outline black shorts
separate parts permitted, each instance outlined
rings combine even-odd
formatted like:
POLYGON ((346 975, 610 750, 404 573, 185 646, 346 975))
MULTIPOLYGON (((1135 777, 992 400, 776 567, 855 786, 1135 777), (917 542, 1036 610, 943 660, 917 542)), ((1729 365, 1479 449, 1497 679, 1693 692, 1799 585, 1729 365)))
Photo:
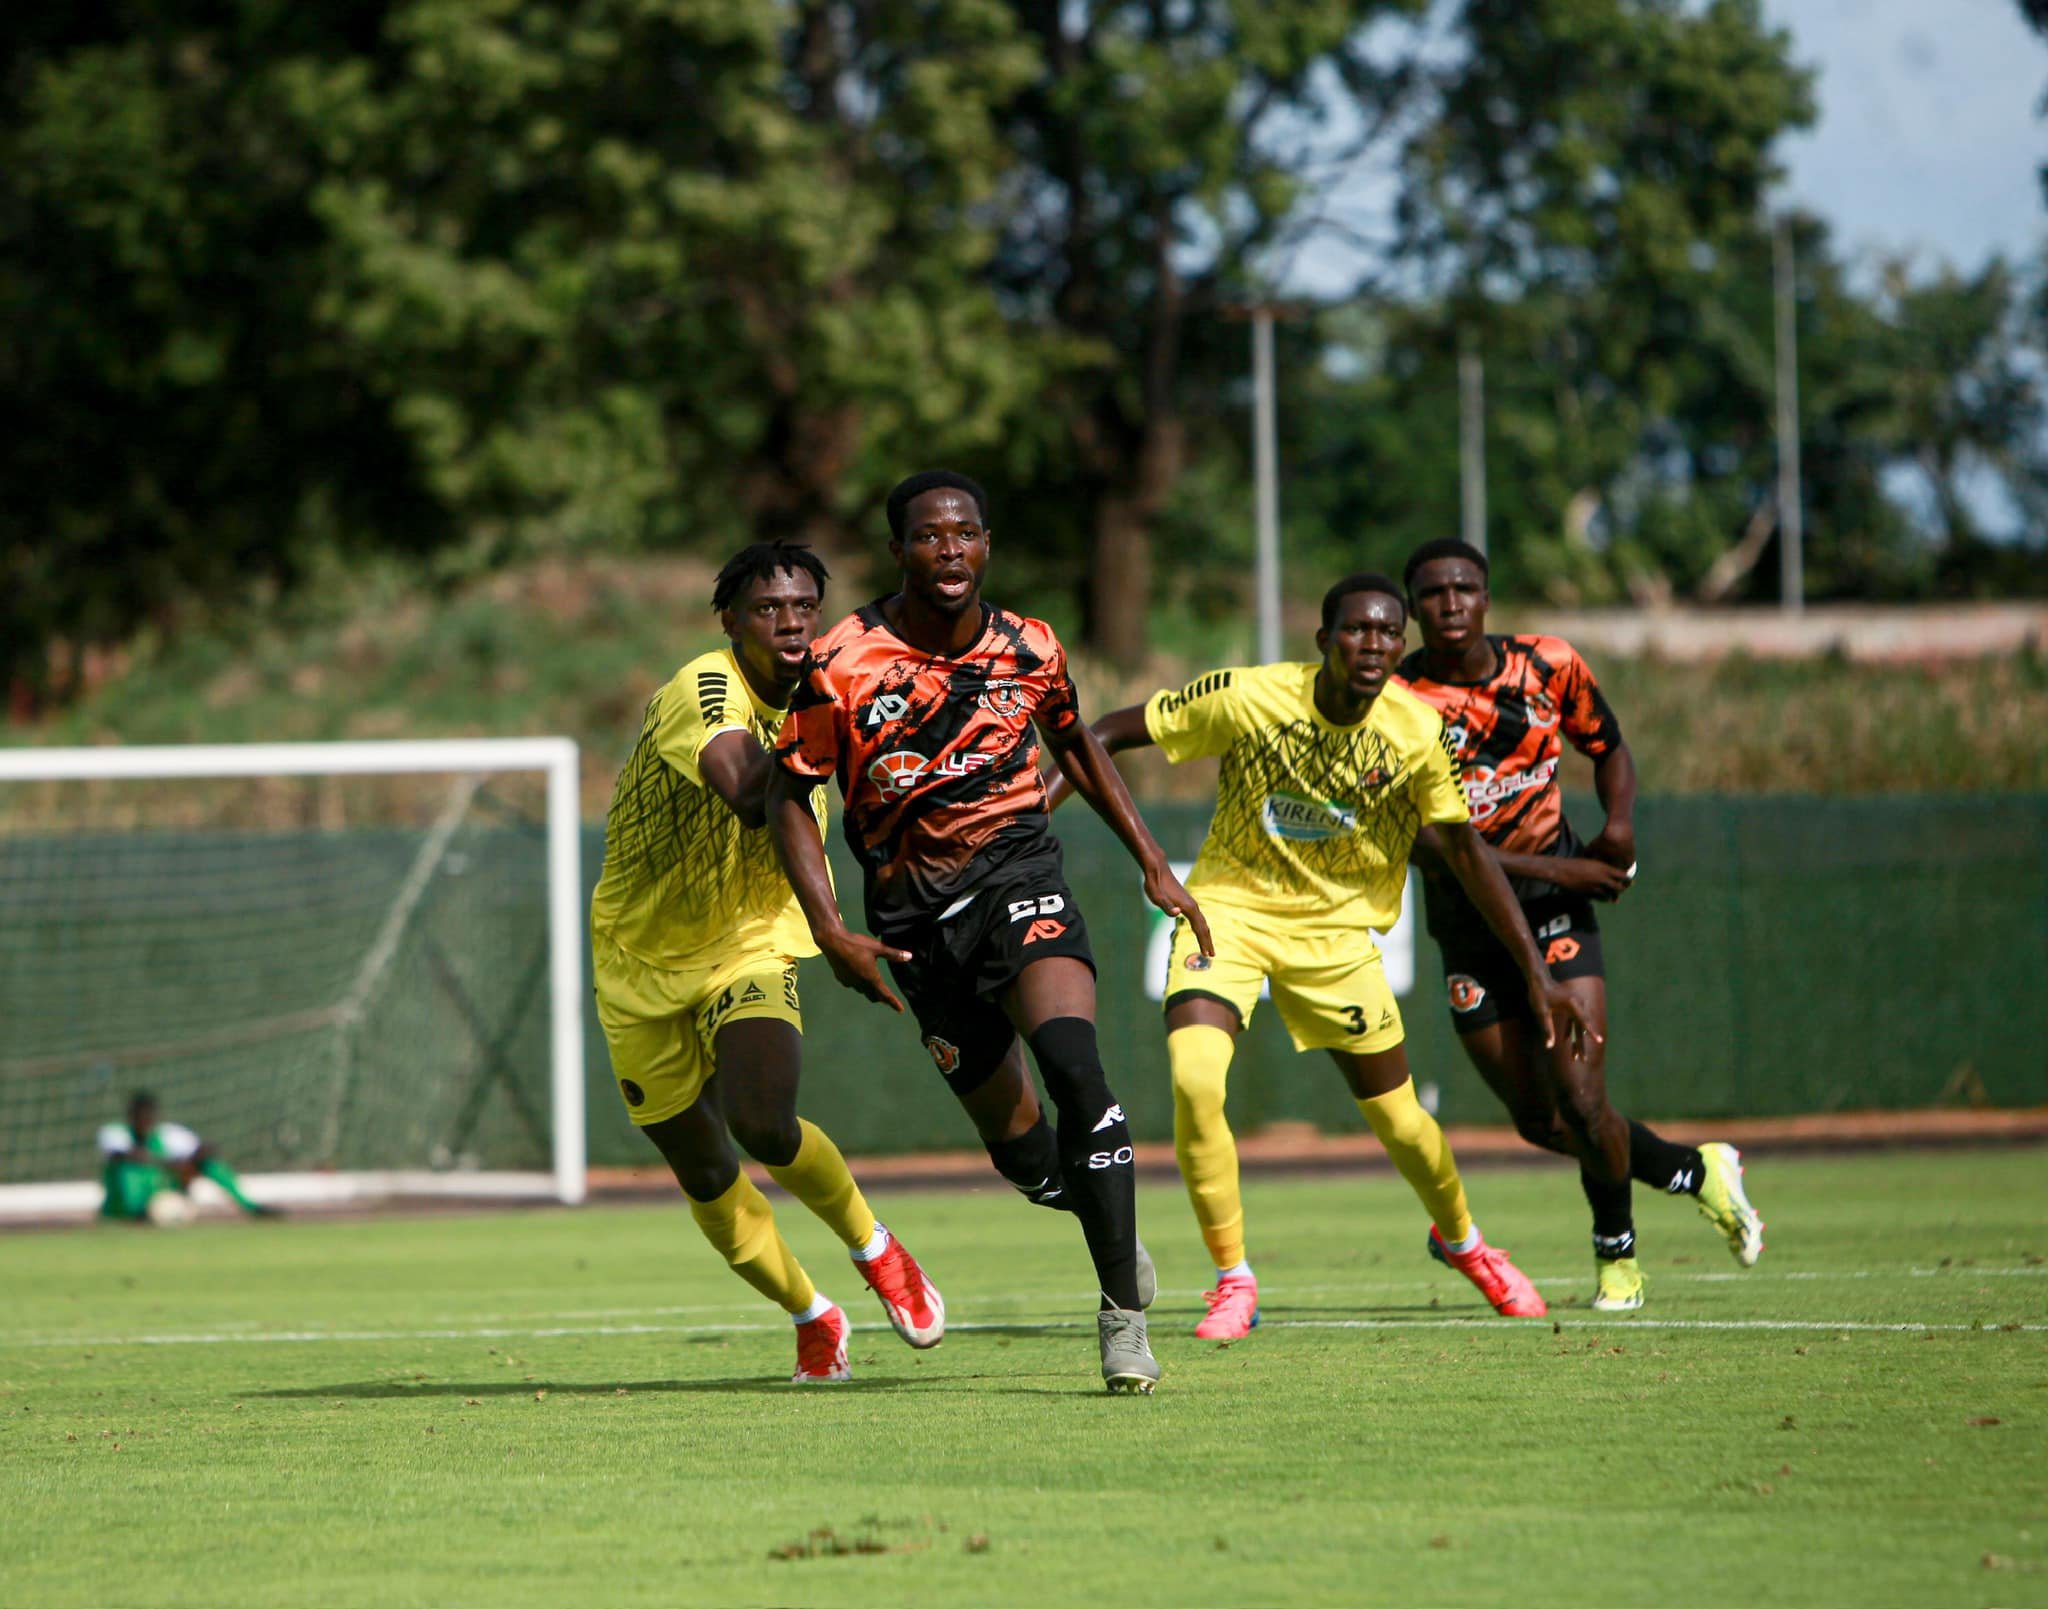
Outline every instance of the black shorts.
MULTIPOLYGON (((1494 1025, 1504 1018, 1530 1020, 1526 983, 1513 957, 1489 929, 1479 926, 1438 936, 1453 1027, 1461 1035, 1494 1025)), ((1553 978, 1605 977, 1599 925, 1591 902, 1576 896, 1554 896, 1529 902, 1522 908, 1553 978)))
POLYGON ((872 927, 875 938, 911 953, 911 961, 888 963, 937 1068, 956 1094, 964 1097, 989 1079, 1010 1050, 1016 1032, 998 1002, 1000 994, 1030 963, 1054 957, 1076 957, 1095 969, 1084 919, 1066 882, 1056 847, 1051 855, 1032 855, 1007 866, 939 917, 872 927))

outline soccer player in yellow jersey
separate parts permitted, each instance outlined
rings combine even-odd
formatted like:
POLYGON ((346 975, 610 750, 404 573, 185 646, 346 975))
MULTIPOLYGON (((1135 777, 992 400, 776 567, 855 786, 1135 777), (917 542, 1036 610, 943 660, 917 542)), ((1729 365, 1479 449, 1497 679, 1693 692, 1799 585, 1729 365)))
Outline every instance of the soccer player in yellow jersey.
MULTIPOLYGON (((764 792, 774 745, 815 636, 827 570, 807 546, 763 541, 735 554, 715 579, 713 602, 731 646, 690 661, 650 700, 637 746, 617 780, 606 824, 606 853, 591 912, 597 1009, 628 1112, 670 1165, 704 1235, 741 1277, 792 1315, 798 1339, 798 1384, 849 1379, 846 1316, 813 1283, 782 1238, 766 1198, 741 1169, 733 1139, 841 1238, 901 1337, 915 1348, 935 1346, 945 1333, 943 1300, 906 1249, 877 1221, 832 1139, 795 1113, 802 1044, 796 959, 818 953, 764 827, 764 792)), ((825 824, 824 792, 811 799, 821 835, 825 824)))
POLYGON ((1371 935, 1398 918, 1410 849, 1421 826, 1436 826, 1447 862, 1520 966, 1536 1019, 1549 1035, 1590 1031, 1580 1007, 1552 980, 1505 879, 1473 828, 1440 716, 1389 679, 1403 649, 1407 610, 1397 583, 1367 572, 1340 579, 1322 600, 1321 661, 1218 670, 1100 719, 1093 729, 1111 752, 1157 743, 1169 760, 1221 757, 1216 813, 1186 888, 1209 915, 1215 956, 1206 958, 1177 927, 1164 999, 1178 1162, 1219 1277, 1196 1335, 1221 1340, 1243 1337, 1258 1321, 1258 1289, 1245 1249, 1236 1147, 1224 1113, 1226 1077, 1236 1041, 1267 982, 1297 1050, 1328 1050, 1377 1137, 1432 1217, 1431 1252, 1470 1278, 1502 1315, 1542 1315, 1543 1299, 1504 1251, 1488 1246, 1475 1225, 1443 1130, 1417 1101, 1406 1061, 1401 1018, 1371 935))

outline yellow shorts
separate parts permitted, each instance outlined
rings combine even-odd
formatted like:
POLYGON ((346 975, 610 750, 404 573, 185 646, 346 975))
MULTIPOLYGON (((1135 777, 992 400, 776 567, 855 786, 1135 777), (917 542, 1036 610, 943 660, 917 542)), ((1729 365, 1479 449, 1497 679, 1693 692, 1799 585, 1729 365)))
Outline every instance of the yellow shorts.
POLYGON ((1405 1038, 1399 1008, 1386 980, 1381 958, 1369 930, 1317 927, 1232 908, 1197 894, 1214 939, 1215 957, 1204 957, 1186 921, 1175 923, 1164 1003, 1169 1009, 1178 999, 1199 995, 1215 999, 1234 1009, 1242 1026, 1249 1026, 1263 984, 1268 981, 1282 1020, 1297 1050, 1329 1049, 1371 1054, 1398 1046, 1405 1038))
POLYGON ((607 1039, 612 1067, 633 1124, 644 1126, 672 1117, 692 1106, 716 1069, 713 1045, 717 1031, 730 1022, 762 1018, 784 1021, 802 1032, 795 959, 775 951, 751 950, 699 969, 667 970, 644 963, 599 934, 592 945, 597 1013, 607 1039))

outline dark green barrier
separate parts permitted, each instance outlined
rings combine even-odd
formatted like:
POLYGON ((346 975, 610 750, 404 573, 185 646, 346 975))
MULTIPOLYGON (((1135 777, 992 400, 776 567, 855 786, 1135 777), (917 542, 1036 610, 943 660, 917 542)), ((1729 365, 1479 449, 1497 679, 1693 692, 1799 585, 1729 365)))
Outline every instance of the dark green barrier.
MULTIPOLYGON (((2048 795, 1968 798, 1681 798, 1645 801, 1638 814, 1641 877, 1627 898, 1602 912, 1610 978, 1610 1086, 1621 1109, 1651 1117, 1766 1115, 1861 1108, 1926 1106, 1978 1087, 2001 1106, 2048 1102, 2048 811, 2048 795)), ((973 1130, 929 1064, 912 1022, 850 995, 814 960, 803 964, 806 1046, 803 1110, 853 1152, 973 1147, 973 1130)), ((1143 997, 1139 974, 1150 922, 1134 868, 1106 829, 1076 806, 1059 816, 1070 880, 1086 911, 1101 971, 1101 1040, 1105 1062, 1141 1139, 1169 1137, 1172 1109, 1157 1005, 1143 997)), ((1231 1118, 1241 1128, 1297 1119, 1331 1131, 1357 1130, 1361 1122, 1327 1057, 1296 1055, 1269 1007, 1242 1039, 1231 1082, 1231 1118)), ((1403 1001, 1417 1083, 1438 1085, 1447 1121, 1499 1121, 1501 1110, 1464 1061, 1448 1025, 1434 943, 1417 938, 1415 991, 1403 1001)), ((590 1026, 590 1132, 593 1163, 648 1162, 653 1154, 626 1123, 594 1020, 590 1026)), ((1154 806, 1146 815, 1171 855, 1191 860, 1207 822, 1206 809, 1154 806)), ((859 876, 836 837, 834 867, 857 920, 859 876)), ((602 833, 586 837, 586 874, 595 880, 602 833)), ((1578 800, 1574 819, 1598 820, 1590 801, 1578 800)))

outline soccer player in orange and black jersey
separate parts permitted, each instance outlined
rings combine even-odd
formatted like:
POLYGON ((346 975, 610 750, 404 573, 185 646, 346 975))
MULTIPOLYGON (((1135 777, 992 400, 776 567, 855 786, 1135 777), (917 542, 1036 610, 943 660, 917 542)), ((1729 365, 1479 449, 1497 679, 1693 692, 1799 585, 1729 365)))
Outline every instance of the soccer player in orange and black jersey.
POLYGON ((999 1172, 1033 1201, 1071 1210, 1080 1221, 1103 1293, 1098 1325, 1104 1381, 1114 1390, 1150 1392, 1159 1375, 1144 1333, 1148 1261, 1136 1241, 1130 1128, 1103 1072, 1095 1040, 1095 967, 1082 915, 1066 882, 1037 764, 1041 736, 1068 780, 1116 832, 1142 868, 1147 896, 1163 911, 1186 918, 1211 954, 1206 922, 1139 817, 1114 766, 1082 720, 1062 648, 1047 625, 983 603, 980 590, 991 547, 985 493, 965 476, 934 470, 902 481, 887 500, 892 554, 901 569, 901 590, 859 610, 813 642, 810 674, 793 698, 769 795, 769 822, 816 942, 842 984, 901 1011, 877 966, 887 958, 939 1070, 971 1116, 999 1172), (836 778, 845 803, 846 834, 862 865, 869 938, 845 927, 803 799, 825 777, 836 778), (1056 1131, 1044 1121, 1020 1050, 1028 1042, 1060 1120, 1056 1131))
POLYGON ((1399 679, 1440 712, 1457 753, 1471 817, 1507 873, 1552 974, 1594 1015, 1600 1036, 1547 1051, 1528 1021, 1520 972, 1459 887, 1432 863, 1427 835, 1418 841, 1427 925, 1441 948, 1454 1027, 1469 1056, 1531 1143, 1576 1157, 1593 1215, 1599 1310, 1622 1311, 1642 1306, 1643 1280, 1635 1255, 1631 1179, 1694 1197, 1744 1267, 1753 1265, 1762 1250, 1762 1224, 1742 1191, 1739 1153, 1726 1144, 1680 1147, 1618 1114, 1606 1099, 1604 960, 1594 902, 1618 899, 1635 878, 1635 768, 1617 721, 1584 660, 1561 637, 1487 635, 1488 565, 1483 553, 1459 540, 1445 538, 1417 548, 1403 577, 1425 646, 1401 662, 1399 679), (1565 739, 1594 762, 1595 786, 1606 820, 1591 842, 1581 842, 1564 814, 1559 769, 1565 739))

